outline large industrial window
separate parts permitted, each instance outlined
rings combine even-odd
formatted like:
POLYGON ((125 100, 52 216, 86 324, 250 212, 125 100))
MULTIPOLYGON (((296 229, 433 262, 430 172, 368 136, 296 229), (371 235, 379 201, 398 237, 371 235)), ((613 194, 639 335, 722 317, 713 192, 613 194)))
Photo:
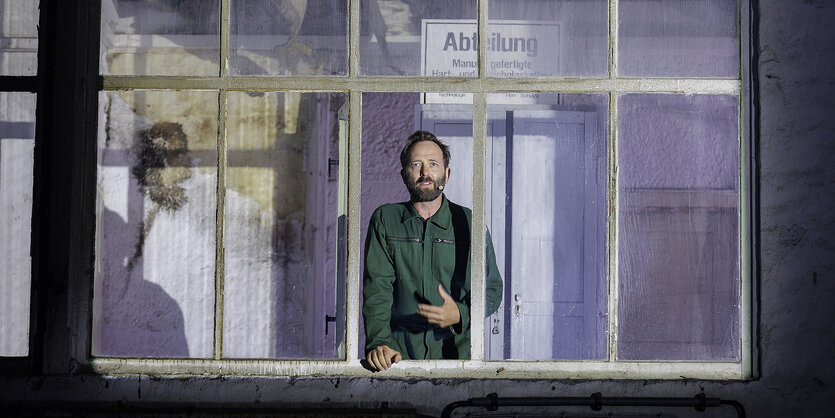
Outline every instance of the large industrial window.
POLYGON ((364 375, 361 275, 366 228, 371 212, 380 204, 409 199, 399 175, 398 153, 409 132, 430 129, 452 148, 451 175, 446 197, 473 210, 471 322, 472 358, 462 361, 407 361, 383 373, 394 376, 527 377, 744 378, 750 375, 748 183, 741 28, 746 19, 736 0, 659 1, 655 0, 424 0, 197 1, 102 0, 98 154, 95 275, 91 343, 93 367, 104 373, 173 372, 179 374, 364 375), (486 312, 484 279, 489 239, 505 286, 498 310, 486 312))

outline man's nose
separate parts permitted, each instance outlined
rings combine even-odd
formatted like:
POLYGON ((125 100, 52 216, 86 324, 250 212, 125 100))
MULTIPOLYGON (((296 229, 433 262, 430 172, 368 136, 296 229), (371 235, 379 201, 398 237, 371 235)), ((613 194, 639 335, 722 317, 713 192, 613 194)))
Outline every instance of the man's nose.
POLYGON ((428 171, 425 164, 421 164, 420 169, 420 173, 421 175, 425 175, 428 171))

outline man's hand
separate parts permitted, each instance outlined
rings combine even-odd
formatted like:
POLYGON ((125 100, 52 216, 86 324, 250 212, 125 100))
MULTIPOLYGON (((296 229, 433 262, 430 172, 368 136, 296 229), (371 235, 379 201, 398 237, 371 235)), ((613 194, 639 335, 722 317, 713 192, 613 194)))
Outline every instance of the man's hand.
POLYGON ((400 353, 386 345, 382 345, 374 348, 367 353, 367 359, 370 366, 378 370, 385 370, 391 367, 395 363, 401 361, 402 357, 400 353))
POLYGON ((435 324, 442 328, 460 323, 460 313, 458 307, 450 295, 445 292, 439 283, 438 291, 444 302, 442 306, 437 306, 425 304, 419 304, 417 313, 421 316, 427 319, 430 324, 435 324))

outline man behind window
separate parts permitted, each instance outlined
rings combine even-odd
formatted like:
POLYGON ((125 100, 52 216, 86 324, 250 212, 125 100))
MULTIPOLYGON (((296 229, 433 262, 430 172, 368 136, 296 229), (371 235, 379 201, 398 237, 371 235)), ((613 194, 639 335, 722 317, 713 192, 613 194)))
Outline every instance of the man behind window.
MULTIPOLYGON (((470 240, 471 210, 448 201, 442 192, 451 174, 449 166, 450 155, 449 148, 430 132, 418 131, 410 135, 401 153, 401 175, 410 195, 410 201, 383 205, 376 209, 370 220, 366 243, 363 297, 363 315, 365 323, 367 360, 371 368, 384 371, 402 359, 470 359, 470 240)), ((488 232, 487 238, 486 295, 486 315, 494 313, 501 302, 502 283, 495 260, 494 249, 488 232)))

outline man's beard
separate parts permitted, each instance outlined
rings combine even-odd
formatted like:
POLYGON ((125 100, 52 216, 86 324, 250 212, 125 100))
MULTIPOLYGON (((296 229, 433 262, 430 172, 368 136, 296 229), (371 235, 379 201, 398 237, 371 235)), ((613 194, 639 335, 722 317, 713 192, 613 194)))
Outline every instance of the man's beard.
POLYGON ((441 195, 442 191, 441 186, 446 185, 446 175, 439 182, 427 176, 422 176, 414 182, 407 181, 406 184, 408 190, 412 201, 415 202, 426 202, 433 201, 441 195), (423 188, 419 187, 419 184, 428 181, 432 182, 432 188, 423 188))

